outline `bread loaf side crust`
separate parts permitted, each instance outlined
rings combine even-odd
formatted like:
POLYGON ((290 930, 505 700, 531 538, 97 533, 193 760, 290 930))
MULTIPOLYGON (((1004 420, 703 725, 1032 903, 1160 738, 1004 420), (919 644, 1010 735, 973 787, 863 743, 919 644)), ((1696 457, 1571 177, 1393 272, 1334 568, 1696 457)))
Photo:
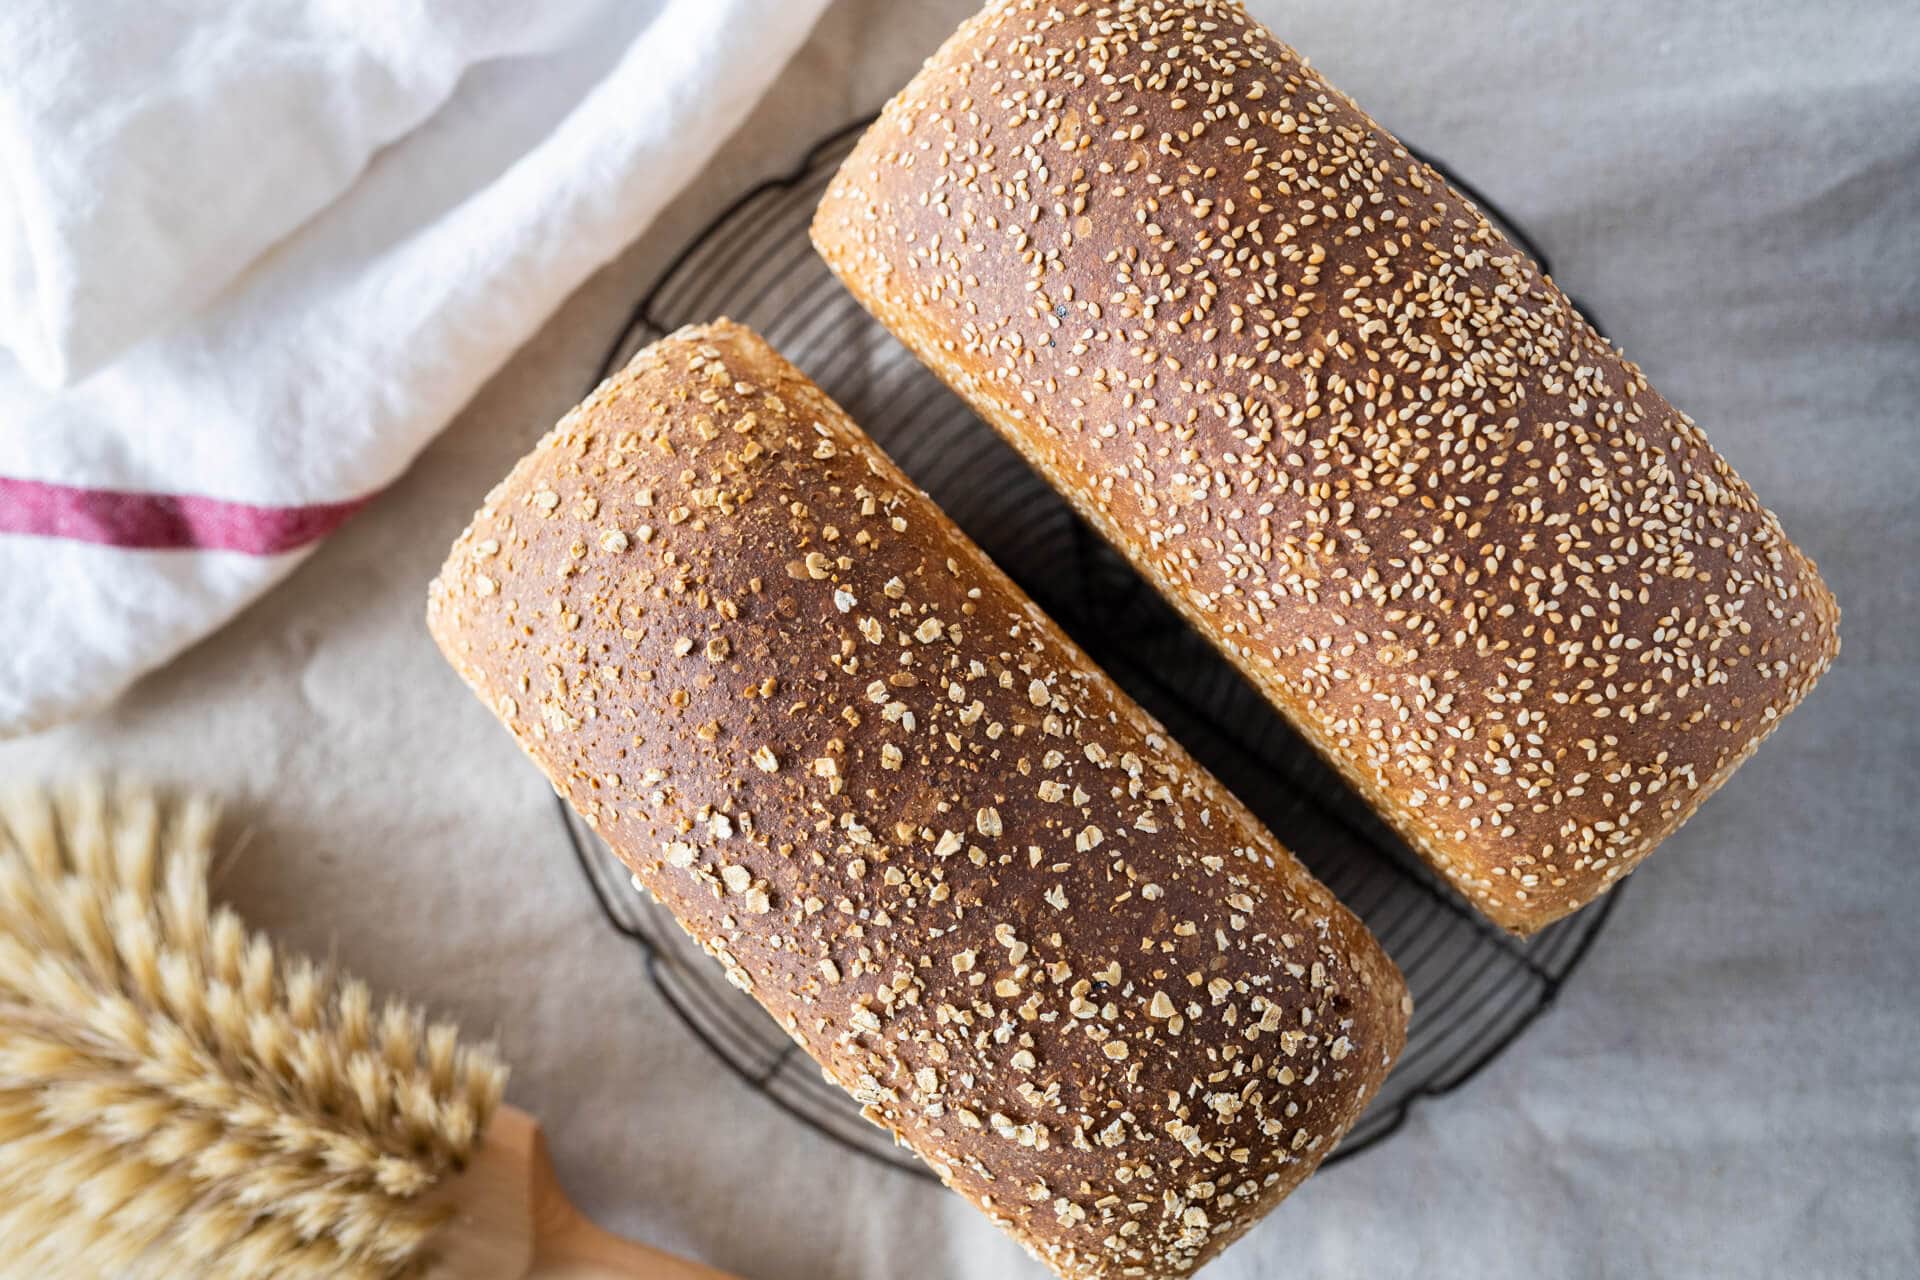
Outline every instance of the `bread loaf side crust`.
POLYGON ((683 925, 882 1124, 1063 1277, 1182 1276, 1237 1236, 1311 1172, 1373 1097, 1404 1040, 1408 1003, 1400 975, 1362 925, 973 546, 820 391, 748 330, 723 322, 656 343, 568 415, 486 500, 430 590, 429 625, 444 653, 538 765, 683 925))
POLYGON ((1804 696, 1838 653, 1838 608, 1816 570, 1689 418, 1674 409, 1477 210, 1234 2, 1000 0, 963 27, 887 108, 833 181, 812 227, 820 252, 854 294, 1001 433, 1316 745, 1412 846, 1498 924, 1524 934, 1604 893, 1682 823, 1804 696))

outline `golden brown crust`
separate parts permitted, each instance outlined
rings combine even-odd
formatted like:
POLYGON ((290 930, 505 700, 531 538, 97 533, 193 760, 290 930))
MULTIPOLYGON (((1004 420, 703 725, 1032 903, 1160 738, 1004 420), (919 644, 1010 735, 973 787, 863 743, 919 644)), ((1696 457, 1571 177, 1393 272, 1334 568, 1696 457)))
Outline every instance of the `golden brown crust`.
POLYGON ((1522 250, 1234 2, 1002 0, 967 23, 893 102, 840 170, 813 223, 820 252, 861 301, 1004 435, 1310 738, 1415 848, 1495 921, 1520 933, 1539 928, 1599 896, 1676 828, 1807 692, 1838 651, 1838 608, 1816 571, 1694 425, 1586 323, 1522 250))
POLYGON ((724 322, 674 335, 644 352, 562 421, 489 497, 430 590, 429 624, 442 650, 532 757, 680 922, 883 1124, 1064 1277, 1182 1275, 1231 1240, 1314 1169, 1374 1094, 1403 1042, 1408 1003, 1398 972, 1363 927, 959 532, 823 394, 752 333, 724 322))

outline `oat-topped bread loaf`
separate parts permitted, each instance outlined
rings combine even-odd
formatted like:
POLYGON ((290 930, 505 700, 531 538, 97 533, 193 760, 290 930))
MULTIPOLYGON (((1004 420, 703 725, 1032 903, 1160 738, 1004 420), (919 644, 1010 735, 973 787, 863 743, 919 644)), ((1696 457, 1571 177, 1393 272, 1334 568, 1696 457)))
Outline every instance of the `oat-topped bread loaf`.
POLYGON ((1375 1092, 1402 1045, 1409 1004, 1398 972, 1358 921, 1031 603, 816 387, 750 331, 725 323, 680 332, 643 352, 561 422, 488 498, 430 590, 429 623, 443 651, 551 780, 688 930, 882 1124, 1063 1277, 1181 1276, 1241 1233, 1316 1168, 1375 1092))
POLYGON ((1509 930, 1535 930, 1600 895, 1678 826, 1807 692, 1837 652, 1837 607, 1815 569, 1689 419, 1674 409, 1476 209, 1234 2, 1001 0, 967 23, 889 106, 843 166, 815 217, 814 241, 855 295, 1012 443, 1211 640, 1459 891, 1509 930))

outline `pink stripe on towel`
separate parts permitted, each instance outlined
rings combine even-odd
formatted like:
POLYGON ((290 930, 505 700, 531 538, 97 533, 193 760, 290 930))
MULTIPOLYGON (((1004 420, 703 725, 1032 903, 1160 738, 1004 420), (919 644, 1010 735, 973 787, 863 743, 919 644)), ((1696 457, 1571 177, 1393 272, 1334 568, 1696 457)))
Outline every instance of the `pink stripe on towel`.
POLYGON ((340 502, 286 507, 260 506, 201 497, 82 488, 0 476, 0 532, 69 539, 132 549, 202 549, 270 556, 300 548, 331 533, 369 500, 365 497, 340 502))

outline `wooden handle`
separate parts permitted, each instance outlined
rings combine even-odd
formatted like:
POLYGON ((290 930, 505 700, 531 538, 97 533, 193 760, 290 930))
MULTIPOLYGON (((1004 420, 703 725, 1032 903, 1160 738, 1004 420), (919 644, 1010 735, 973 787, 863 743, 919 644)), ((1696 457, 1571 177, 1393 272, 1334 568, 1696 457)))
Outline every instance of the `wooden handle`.
POLYGON ((607 1233, 585 1218, 574 1206, 559 1183, 542 1134, 534 1118, 513 1107, 501 1107, 489 1126, 476 1158, 464 1174, 432 1193, 452 1210, 452 1220, 437 1240, 439 1260, 431 1280, 687 1280, 737 1280, 727 1274, 607 1233))
POLYGON ((534 1253, 527 1280, 736 1280, 724 1273, 607 1232, 586 1218, 571 1202, 558 1180, 543 1138, 536 1135, 531 1174, 533 1203, 534 1253))
POLYGON ((721 1272, 608 1233, 584 1218, 568 1204, 570 1220, 551 1229, 541 1228, 536 1238, 534 1259, 527 1280, 734 1280, 721 1272))

